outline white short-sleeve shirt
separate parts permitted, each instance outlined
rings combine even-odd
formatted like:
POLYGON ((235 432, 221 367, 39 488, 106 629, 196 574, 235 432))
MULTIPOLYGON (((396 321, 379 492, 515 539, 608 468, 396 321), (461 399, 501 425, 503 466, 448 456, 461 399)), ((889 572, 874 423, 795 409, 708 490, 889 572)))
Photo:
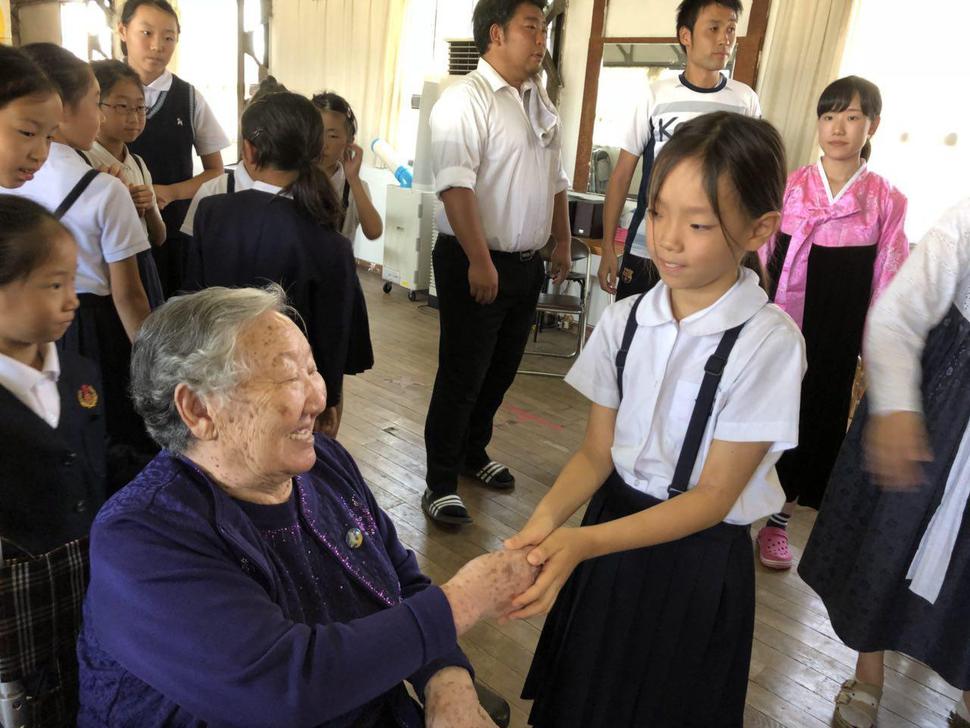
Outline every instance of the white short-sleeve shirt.
MULTIPOLYGON (((526 251, 540 249, 547 243, 551 232, 554 196, 568 188, 570 182, 563 169, 561 156, 562 134, 558 114, 539 85, 533 79, 524 83, 520 92, 506 82, 483 58, 475 70, 444 90, 431 112, 431 153, 437 194, 455 186, 474 190, 489 249, 500 251, 526 251)), ((440 231, 453 235, 454 231, 443 208, 436 220, 440 231)))
MULTIPOLYGON (((359 224, 359 215, 356 200, 352 192, 350 192, 341 233, 345 237, 352 242, 354 241, 359 224)), ((342 200, 346 178, 345 172, 342 164, 338 162, 337 171, 330 178, 331 183, 338 198, 342 203, 342 200)), ((368 184, 363 180, 361 180, 366 195, 370 198, 370 193, 368 184)))
MULTIPOLYGON (((152 178, 147 166, 142 159, 124 147, 124 159, 118 159, 96 140, 93 147, 84 153, 94 167, 122 165, 123 181, 130 185, 145 185, 151 189, 153 184, 152 178)), ((144 217, 140 217, 141 223, 147 234, 147 222, 144 217)), ((153 203, 157 214, 159 211, 153 193, 153 203)))
MULTIPOLYGON (((195 87, 191 85, 192 93, 192 124, 195 150, 199 156, 217 152, 229 146, 230 142, 211 108, 195 87)), ((162 75, 150 84, 144 87, 145 103, 149 109, 153 109, 162 94, 169 91, 173 82, 173 74, 167 69, 162 75)))
POLYGON ((6 389, 53 428, 58 427, 61 403, 57 385, 60 374, 59 360, 55 344, 50 342, 40 348, 44 360, 40 371, 8 356, 0 354, 0 385, 6 389))
MULTIPOLYGON (((71 231, 78 246, 77 292, 106 296, 111 294, 108 264, 122 261, 150 248, 147 236, 126 185, 118 179, 107 174, 98 174, 60 221, 71 231)), ((51 146, 48 159, 32 180, 15 190, 3 190, 8 193, 30 198, 52 212, 56 209, 79 181, 91 168, 72 147, 54 142, 51 146)))
MULTIPOLYGON (((191 236, 193 232, 194 218, 201 200, 213 195, 226 194, 228 190, 228 184, 229 172, 225 172, 219 176, 203 183, 198 189, 191 202, 180 229, 182 233, 191 236)), ((234 191, 238 192, 250 189, 255 184, 241 161, 232 171, 234 178, 234 191)))
POLYGON ((785 498, 774 468, 783 451, 797 445, 801 382, 806 366, 803 337, 797 326, 782 310, 770 303, 752 270, 742 269, 738 282, 713 305, 678 322, 673 315, 667 286, 661 282, 646 294, 637 312, 638 327, 626 360, 622 403, 618 393, 615 361, 629 314, 638 297, 629 297, 608 307, 565 381, 596 404, 617 410, 612 456, 617 472, 629 486, 660 499, 666 498, 707 363, 725 331, 747 321, 727 362, 689 484, 691 488, 698 483, 712 440, 773 443, 726 519, 731 524, 747 524, 781 509, 785 498))
MULTIPOLYGON (((762 117, 759 99, 755 91, 740 81, 723 77, 716 87, 707 89, 695 86, 688 81, 683 73, 673 78, 660 79, 649 86, 646 94, 637 100, 628 130, 621 143, 621 148, 636 157, 644 156, 644 173, 648 179, 654 160, 679 125, 704 114, 720 111, 726 111, 756 118, 762 117)), ((648 256, 646 241, 646 218, 638 226, 631 248, 631 254, 644 258, 648 256)), ((638 208, 645 209, 647 201, 638 196, 638 208)))

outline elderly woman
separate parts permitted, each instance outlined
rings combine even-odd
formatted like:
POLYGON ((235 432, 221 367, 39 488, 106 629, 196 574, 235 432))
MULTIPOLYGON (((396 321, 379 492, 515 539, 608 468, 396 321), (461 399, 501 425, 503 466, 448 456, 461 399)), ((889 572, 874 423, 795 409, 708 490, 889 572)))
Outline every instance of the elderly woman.
POLYGON ((287 726, 493 726, 476 700, 469 664, 455 641, 480 618, 508 612, 512 598, 530 585, 535 576, 521 552, 498 552, 474 559, 439 589, 420 573, 413 554, 402 545, 388 516, 379 508, 348 453, 334 441, 312 433, 314 420, 324 407, 327 393, 304 336, 291 319, 280 288, 262 290, 213 288, 171 300, 147 319, 132 350, 132 388, 135 404, 153 437, 164 449, 149 466, 101 509, 91 533, 91 576, 79 645, 81 726, 287 726), (408 697, 405 680, 423 697, 426 714, 408 697))

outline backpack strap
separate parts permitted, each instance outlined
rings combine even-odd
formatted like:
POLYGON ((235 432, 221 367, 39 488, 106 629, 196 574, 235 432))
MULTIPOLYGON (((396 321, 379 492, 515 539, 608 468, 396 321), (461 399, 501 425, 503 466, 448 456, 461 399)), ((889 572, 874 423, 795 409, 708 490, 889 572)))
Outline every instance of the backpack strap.
POLYGON ((637 321, 636 319, 637 311, 646 293, 639 295, 628 316, 620 348, 617 353, 615 358, 615 362, 617 374, 617 384, 619 395, 619 400, 622 401, 623 397, 623 375, 629 350, 637 329, 637 321))
POLYGON ((690 477, 693 471, 706 427, 712 413, 716 392, 729 356, 744 325, 742 324, 724 332, 714 353, 705 363, 705 372, 684 439, 671 484, 668 489, 668 496, 672 497, 687 491, 690 477))
POLYGON ((81 178, 56 209, 53 214, 59 220, 65 215, 87 188, 93 180, 101 173, 95 169, 89 169, 81 178))
POLYGON ((234 170, 230 169, 226 171, 227 177, 227 194, 232 194, 235 190, 235 183, 234 170))

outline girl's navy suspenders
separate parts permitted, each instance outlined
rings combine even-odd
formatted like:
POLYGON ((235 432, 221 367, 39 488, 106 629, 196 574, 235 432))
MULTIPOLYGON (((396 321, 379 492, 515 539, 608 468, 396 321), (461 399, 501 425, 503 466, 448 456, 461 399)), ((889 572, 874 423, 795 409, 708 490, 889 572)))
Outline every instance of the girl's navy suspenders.
POLYGON ((64 199, 53 213, 54 217, 60 220, 73 205, 93 180, 100 172, 95 169, 90 169, 84 174, 64 199))
MULTIPOLYGON (((705 363, 705 374, 698 393, 675 469, 672 482, 668 489, 668 497, 673 497, 688 490, 690 476, 693 471, 706 427, 712 413, 716 392, 729 356, 744 325, 742 324, 724 332, 713 355, 705 363)), ((623 376, 629 350, 637 329, 636 313, 645 295, 641 294, 633 305, 627 320, 620 348, 615 359, 619 397, 621 402, 623 397, 623 376)))

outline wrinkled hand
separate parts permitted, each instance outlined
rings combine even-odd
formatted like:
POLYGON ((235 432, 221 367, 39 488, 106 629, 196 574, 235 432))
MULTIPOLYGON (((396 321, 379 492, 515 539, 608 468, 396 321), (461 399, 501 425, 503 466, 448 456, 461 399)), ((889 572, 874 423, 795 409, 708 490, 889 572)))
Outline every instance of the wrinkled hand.
POLYGON ((539 570, 528 562, 524 550, 487 553, 469 561, 447 582, 441 586, 451 606, 457 633, 461 635, 481 619, 502 616, 512 609, 513 599, 533 584, 539 570))
POLYGON ((463 667, 445 667, 433 675, 426 685, 425 692, 425 728, 495 728, 495 724, 480 704, 474 685, 468 672, 463 667))
POLYGON ((552 606, 560 590, 579 563, 588 557, 585 531, 580 528, 562 527, 555 530, 537 546, 528 552, 528 562, 534 566, 541 566, 541 570, 534 584, 526 591, 513 600, 514 610, 504 615, 509 619, 521 619, 547 613, 552 606))
POLYGON ((571 241, 562 242, 557 242, 550 258, 550 271, 553 277, 553 283, 556 285, 562 284, 571 270, 572 266, 571 251, 571 241))
POLYGON ((124 167, 119 164, 113 164, 111 165, 101 165, 97 167, 98 171, 109 175, 115 177, 124 182, 126 182, 124 174, 124 167))
POLYGON ((348 182, 352 183, 358 180, 362 164, 363 154, 363 149, 358 145, 351 143, 345 149, 343 157, 343 165, 345 176, 348 182))
POLYGON ((155 184, 154 187, 154 192, 159 210, 165 209, 171 202, 175 201, 175 193, 172 185, 155 184))
POLYGON ((470 262, 468 274, 470 293, 478 304, 491 304, 495 299, 498 292, 498 273, 490 257, 478 263, 470 262))
POLYGON ((867 424, 864 435, 866 459, 866 468, 872 475, 876 483, 887 490, 907 490, 914 489, 926 481, 922 465, 933 460, 927 433, 922 415, 915 412, 898 411, 883 415, 872 416, 867 424))
POLYGON ((325 409, 317 418, 314 424, 313 430, 318 433, 322 433, 331 438, 335 438, 338 428, 339 423, 338 414, 338 408, 334 406, 325 409))
POLYGON ((143 216, 153 208, 155 199, 152 189, 147 185, 130 185, 129 189, 132 199, 139 214, 139 216, 143 216))
POLYGON ((601 289, 608 294, 615 295, 618 279, 619 259, 615 254, 613 241, 609 241, 603 240, 600 261, 597 275, 601 289))

